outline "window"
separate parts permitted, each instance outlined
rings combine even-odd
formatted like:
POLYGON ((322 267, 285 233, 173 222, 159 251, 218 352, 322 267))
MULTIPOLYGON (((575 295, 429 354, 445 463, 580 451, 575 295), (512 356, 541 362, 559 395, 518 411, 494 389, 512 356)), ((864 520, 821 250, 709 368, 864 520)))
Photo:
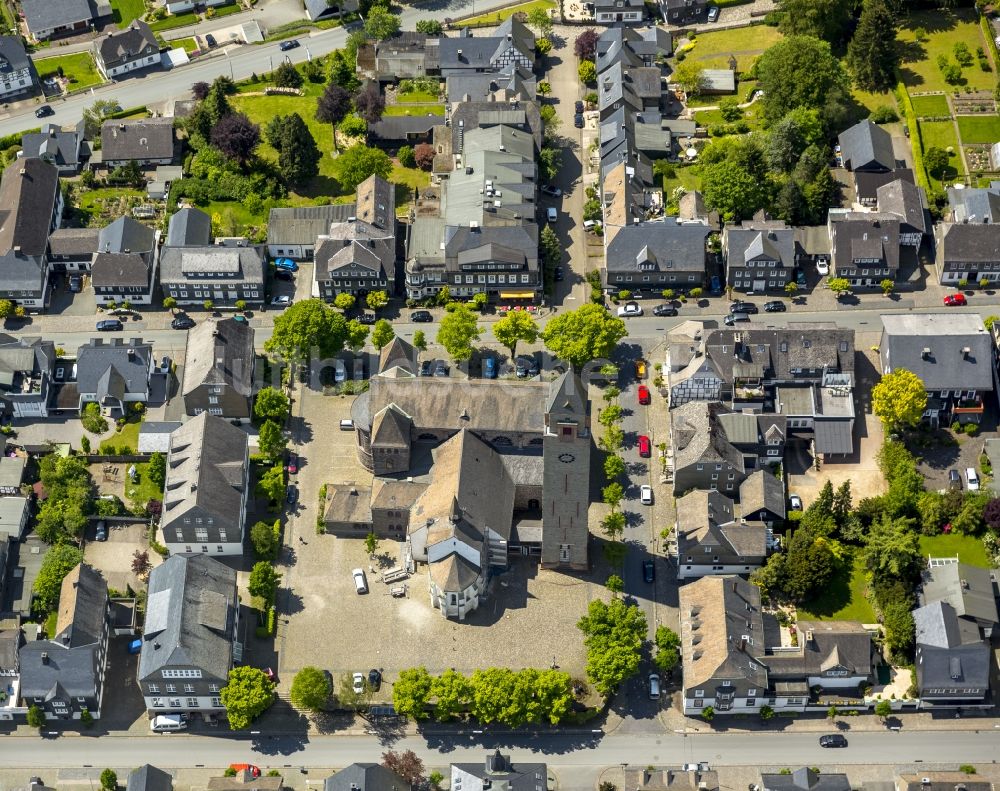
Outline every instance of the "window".
POLYGON ((164 703, 162 699, 160 698, 153 698, 152 701, 152 706, 155 707, 164 707, 164 703))
POLYGON ((194 693, 195 689, 193 685, 191 684, 185 684, 184 687, 184 692, 187 693, 194 693))
POLYGON ((210 404, 217 404, 219 403, 219 399, 217 396, 211 395, 208 398, 209 405, 210 404))
POLYGON ((190 708, 197 708, 198 704, 198 699, 190 696, 187 700, 187 706, 190 708))
POLYGON ((704 690, 698 689, 699 690, 695 690, 695 697, 698 698, 703 698, 704 696, 704 690))
POLYGON ((211 704, 213 708, 222 708, 222 704, 221 699, 217 697, 213 697, 211 704))
POLYGON ((213 693, 215 693, 219 692, 220 688, 218 684, 209 684, 209 691, 213 693))
POLYGON ((754 688, 750 688, 747 693, 748 697, 752 697, 757 695, 757 689, 754 688))
POLYGON ((176 686, 173 684, 167 684, 166 687, 166 692, 168 693, 172 693, 176 692, 176 686))
POLYGON ((202 671, 198 669, 185 670, 183 669, 176 669, 172 670, 163 670, 162 673, 163 678, 202 678, 202 671))
POLYGON ((746 705, 749 706, 755 706, 756 704, 755 698, 748 697, 746 701, 746 705))
POLYGON ((148 693, 154 694, 159 692, 159 684, 148 684, 148 693))

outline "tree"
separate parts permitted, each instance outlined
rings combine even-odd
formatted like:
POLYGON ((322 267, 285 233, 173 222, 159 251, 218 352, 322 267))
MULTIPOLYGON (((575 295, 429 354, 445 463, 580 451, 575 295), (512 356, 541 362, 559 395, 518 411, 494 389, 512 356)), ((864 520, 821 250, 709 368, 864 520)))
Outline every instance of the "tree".
POLYGON ((413 147, 405 145, 399 148, 397 152, 397 157, 400 163, 403 167, 412 168, 416 166, 416 162, 413 147))
POLYGON ((385 319, 380 319, 375 323, 372 333, 372 342, 376 349, 380 351, 386 345, 396 336, 390 322, 385 319))
POLYGON ((515 358, 517 345, 521 341, 530 344, 536 342, 539 334, 539 328, 534 318, 527 311, 509 311, 506 316, 497 321, 493 326, 494 337, 510 351, 511 358, 515 358))
POLYGON ((822 122, 816 109, 801 107, 791 111, 773 126, 768 135, 766 153, 768 165, 773 169, 788 172, 795 166, 806 149, 813 145, 825 145, 825 135, 822 122))
POLYGON ((535 28, 539 36, 546 37, 551 33, 553 26, 552 20, 546 8, 536 7, 531 10, 527 16, 527 20, 528 24, 535 28))
POLYGON ((257 561, 252 568, 248 582, 248 590, 251 595, 262 599, 268 604, 273 602, 281 577, 277 572, 272 564, 266 561, 257 561))
POLYGON ((611 574, 606 581, 605 586, 612 594, 616 596, 624 590, 624 582, 621 577, 615 574, 611 574))
POLYGON ((148 551, 138 549, 134 551, 131 567, 132 573, 140 579, 145 579, 152 567, 149 557, 148 551))
POLYGON ((6 320, 13 312, 15 305, 10 299, 0 299, 0 320, 6 320))
POLYGON ((338 151, 335 127, 343 121, 351 110, 351 97, 347 90, 333 82, 329 82, 318 100, 315 118, 321 122, 331 124, 334 128, 334 146, 338 151))
POLYGON ((672 81, 681 87, 684 92, 690 96, 695 96, 699 95, 706 85, 706 81, 703 68, 696 60, 685 60, 678 64, 671 78, 672 81))
POLYGON ((284 453, 287 446, 288 439, 283 434, 279 425, 273 421, 267 420, 261 425, 258 435, 258 445, 260 452, 273 461, 279 459, 284 453))
POLYGON ((274 119, 280 122, 278 136, 268 135, 272 145, 278 152, 278 168, 283 179, 289 184, 298 185, 317 175, 321 154, 310 131, 298 112, 274 119))
POLYGON ((624 497, 624 488, 620 483, 614 482, 609 484, 602 489, 602 496, 603 502, 607 505, 614 511, 618 509, 624 497))
POLYGON ((32 704, 29 708, 26 716, 27 720, 27 725, 30 727, 40 729, 45 726, 46 720, 46 715, 43 709, 37 705, 32 704))
POLYGON ((423 330, 417 330, 414 334, 412 344, 417 351, 427 351, 427 346, 426 336, 423 330))
MULTIPOLYGON (((83 560, 82 552, 75 547, 65 544, 56 544, 44 556, 37 576, 32 587, 35 605, 39 611, 46 613, 54 610, 57 605, 60 596, 63 579, 83 560)), ((55 636, 49 635, 50 639, 55 636)))
POLYGON ((938 146, 929 146, 924 153, 924 163, 929 173, 933 176, 940 178, 949 165, 949 153, 944 149, 938 146))
POLYGON ((289 412, 290 404, 288 396, 281 390, 268 386, 258 391, 254 403, 254 415, 263 420, 269 419, 279 422, 283 422, 289 412))
POLYGON ((701 715, 702 719, 706 722, 711 722, 715 716, 715 712, 714 707, 710 706, 702 708, 701 715))
POLYGON ((787 36, 804 35, 824 39, 832 44, 842 40, 852 18, 854 3, 849 0, 781 0, 780 4, 781 14, 780 31, 787 36))
POLYGON ((369 334, 369 330, 368 326, 354 319, 347 323, 347 335, 346 344, 351 350, 358 351, 364 346, 369 334))
POLYGON ((551 225, 545 225, 542 230, 539 237, 539 252, 544 266, 550 269, 556 265, 561 261, 562 253, 562 246, 554 230, 551 225))
POLYGON ((580 61, 578 68, 578 77, 581 83, 588 85, 596 84, 597 74, 595 63, 590 60, 580 61))
POLYGON ((765 705, 759 709, 759 714, 762 720, 766 722, 772 719, 775 715, 774 709, 771 706, 765 705))
POLYGON ((314 348, 320 357, 331 357, 343 349, 347 333, 347 322, 341 314, 328 307, 321 299, 311 299, 294 303, 275 318, 272 336, 265 343, 265 351, 275 354, 285 362, 303 362, 314 348))
POLYGON ((155 452, 151 454, 146 472, 149 479, 158 489, 162 491, 165 481, 166 471, 166 458, 162 452, 155 452))
POLYGON ((437 343, 441 344, 452 358, 457 361, 467 360, 471 358, 473 342, 479 339, 482 331, 478 324, 476 315, 466 306, 459 304, 454 311, 446 313, 441 322, 436 337, 437 343))
POLYGON ((256 492, 273 504, 279 504, 284 497, 286 490, 283 465, 277 464, 271 467, 261 475, 256 486, 256 492))
POLYGON ((851 293, 851 288, 850 281, 846 278, 837 277, 831 278, 827 281, 827 287, 838 297, 844 296, 851 293))
POLYGON ((927 394, 923 382, 913 373, 900 367, 893 372, 883 375, 872 391, 872 410, 887 429, 916 425, 921 419, 927 403, 927 394))
POLYGON ((200 81, 192 84, 192 92, 193 98, 197 101, 203 101, 207 96, 211 86, 206 82, 200 81))
POLYGON ((352 309, 356 302, 356 297, 353 295, 345 292, 341 292, 334 297, 333 303, 335 307, 346 312, 352 309))
POLYGON ((393 685, 393 706, 398 714, 417 720, 425 719, 428 715, 426 711, 426 706, 432 692, 432 680, 426 669, 422 667, 401 670, 397 680, 393 685))
POLYGON ((601 305, 587 304, 573 311, 563 312, 548 322, 541 334, 542 339, 548 349, 561 359, 567 361, 578 373, 588 361, 609 357, 617 345, 628 333, 623 321, 613 316, 601 305))
POLYGON ((341 154, 337 161, 338 173, 338 180, 347 191, 354 191, 361 182, 373 175, 377 175, 383 178, 388 178, 392 171, 392 161, 385 152, 379 149, 357 144, 349 148, 341 154))
POLYGON ((330 679, 321 669, 311 666, 307 666, 298 671, 293 680, 290 692, 290 700, 297 708, 315 712, 324 711, 332 691, 330 679))
POLYGON ((635 605, 626 605, 622 599, 615 599, 608 603, 596 598, 589 603, 587 615, 583 616, 578 623, 578 628, 584 633, 587 652, 587 677, 601 695, 608 696, 614 693, 622 681, 636 673, 640 664, 642 646, 645 640, 647 625, 644 613, 635 605))
POLYGON ((391 750, 383 753, 382 760, 383 765, 401 777, 409 784, 416 787, 422 785, 424 768, 422 760, 410 749, 398 754, 391 750))
POLYGON ((884 0, 864 0, 859 22, 853 37, 848 45, 846 62, 858 87, 865 91, 878 92, 887 90, 894 86, 901 55, 896 36, 897 19, 884 0))
POLYGON ((400 19, 382 6, 371 6, 367 17, 364 21, 364 32, 370 38, 379 41, 389 38, 397 33, 400 29, 400 19))
POLYGON ((221 702, 226 709, 229 725, 232 730, 245 729, 272 704, 274 697, 274 685, 261 669, 245 665, 231 669, 227 683, 220 692, 221 702))
POLYGON ((625 524, 625 514, 619 511, 613 511, 604 517, 601 522, 602 531, 613 541, 617 540, 623 535, 625 524))
MULTIPOLYGON (((782 558, 783 562, 775 561, 779 574, 778 583, 783 593, 793 601, 799 603, 812 597, 816 591, 821 590, 833 576, 838 564, 838 543, 818 534, 804 525, 795 530, 787 544, 787 549, 783 556, 771 556, 782 558)), ((768 566, 772 565, 769 558, 768 566)))
POLYGON ((416 166, 425 171, 432 170, 435 153, 433 146, 427 143, 420 143, 414 149, 414 157, 416 166))
MULTIPOLYGON (((334 83, 350 93, 357 89, 358 79, 356 75, 356 59, 350 55, 346 48, 333 51, 328 57, 329 66, 328 71, 330 82, 334 83)), ((364 40, 364 31, 358 31, 362 40, 364 40)), ((347 43, 349 44, 354 36, 353 32, 347 43)))
POLYGON ((376 311, 386 307, 389 301, 389 296, 386 291, 382 290, 370 291, 366 296, 366 303, 369 309, 376 311))
POLYGON ((581 60, 594 60, 596 53, 596 46, 600 36, 596 30, 592 28, 587 28, 577 36, 574 42, 574 54, 581 60))
POLYGON ((467 677, 450 668, 432 680, 431 696, 435 699, 435 719, 439 722, 447 722, 468 708, 471 702, 473 691, 472 684, 467 677))
POLYGON ((827 710, 827 717, 833 722, 839 714, 839 711, 835 705, 831 705, 827 710))
POLYGON ((983 520, 988 527, 995 533, 1000 532, 1000 498, 992 498, 987 503, 983 511, 983 520))
POLYGON ((120 107, 117 101, 113 99, 95 101, 90 107, 83 110, 83 118, 85 126, 84 132, 87 139, 93 139, 99 137, 101 125, 106 118, 118 111, 120 107))
POLYGON ((867 544, 863 552, 863 559, 866 567, 875 579, 884 578, 904 580, 914 580, 919 572, 922 560, 918 534, 913 528, 913 520, 905 518, 894 518, 884 515, 870 526, 867 544))
POLYGON ((433 36, 440 35, 443 30, 442 23, 437 20, 417 20, 415 28, 417 32, 433 36))
POLYGON ((370 125, 374 125, 381 120, 385 107, 385 100, 376 82, 369 82, 354 96, 354 103, 357 113, 370 125))
POLYGON ((374 556, 378 550, 379 542, 378 538, 374 532, 369 532, 365 538, 365 546, 366 552, 371 559, 374 556))
POLYGON ((274 84, 278 87, 287 88, 299 88, 303 82, 303 77, 292 63, 286 60, 281 62, 274 72, 273 77, 274 84))
POLYGON ((880 287, 884 295, 887 296, 891 294, 894 290, 895 286, 895 281, 889 278, 887 278, 880 281, 880 287))
POLYGON ((681 642, 679 636, 669 628, 661 625, 657 628, 654 639, 657 650, 654 662, 660 670, 669 676, 680 662, 680 650, 681 642))
POLYGON ((540 152, 538 159, 538 166, 543 179, 547 181, 551 181, 555 179, 562 166, 562 148, 551 145, 544 145, 540 152))
POLYGON ((874 711, 875 715, 883 722, 890 716, 892 712, 891 703, 887 700, 880 700, 876 705, 874 711))
POLYGON ((791 110, 801 107, 817 109, 828 129, 840 129, 850 105, 849 81, 839 61, 832 53, 828 43, 809 36, 796 35, 785 38, 769 48, 760 56, 755 65, 759 87, 764 93, 757 102, 766 123, 773 124, 791 110))
POLYGON ((118 784, 117 774, 111 768, 106 768, 101 772, 100 779, 101 787, 103 791, 116 791, 118 784))
POLYGON ((260 559, 273 559, 276 553, 278 547, 276 535, 272 524, 262 521, 257 521, 250 530, 251 543, 256 557, 260 559))

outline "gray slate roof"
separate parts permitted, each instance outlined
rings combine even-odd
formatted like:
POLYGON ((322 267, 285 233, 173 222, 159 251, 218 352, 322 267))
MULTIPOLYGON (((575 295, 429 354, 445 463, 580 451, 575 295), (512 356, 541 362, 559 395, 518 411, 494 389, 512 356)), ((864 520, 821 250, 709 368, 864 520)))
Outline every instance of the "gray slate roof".
POLYGON ((924 604, 939 601, 947 602, 954 609, 958 616, 974 620, 983 625, 991 624, 996 625, 1000 622, 994 590, 994 584, 989 570, 962 563, 954 563, 945 565, 934 565, 924 570, 922 583, 921 600, 924 604))
POLYGON ((325 234, 333 222, 346 222, 349 217, 356 215, 356 203, 334 204, 324 206, 314 206, 283 208, 272 208, 269 214, 267 243, 274 246, 287 245, 313 245, 319 235, 325 234))
POLYGON ((1000 260, 1000 225, 976 223, 963 224, 943 224, 938 255, 945 264, 952 261, 957 262, 987 263, 1000 260))
POLYGON ((840 134, 838 139, 841 147, 841 153, 846 167, 851 170, 895 170, 896 161, 892 146, 891 136, 887 131, 866 119, 851 127, 840 134))
POLYGON ((233 318, 199 323, 188 332, 185 370, 181 389, 182 395, 187 395, 202 385, 210 384, 225 385, 244 396, 251 396, 254 359, 254 330, 247 322, 238 322, 233 318))
POLYGON ((915 630, 917 669, 921 689, 977 689, 985 691, 989 685, 991 649, 988 643, 980 638, 977 628, 957 616, 954 609, 948 603, 938 601, 919 608, 913 611, 915 630))
POLYGON ((210 244, 212 240, 211 235, 211 218, 202 210, 190 207, 179 210, 170 217, 165 245, 172 247, 201 246, 210 244))
POLYGON ((28 56, 23 43, 20 37, 6 35, 0 37, 0 74, 7 75, 26 69, 32 64, 28 56))
POLYGON ((971 223, 993 223, 1000 222, 1000 184, 995 182, 988 188, 970 188, 958 189, 950 186, 947 191, 953 222, 960 223, 967 221, 971 223))
POLYGON ((104 122, 101 129, 102 152, 103 161, 155 160, 172 158, 174 153, 174 131, 172 118, 150 118, 129 120, 109 120, 104 122))
POLYGON ((736 378, 794 379, 801 377, 792 371, 824 369, 848 373, 854 371, 854 330, 837 327, 834 323, 791 322, 786 328, 768 328, 752 326, 744 329, 722 329, 709 331, 706 341, 706 352, 723 378, 730 383, 736 378), (736 342, 737 334, 742 340, 736 342))
POLYGON ((706 259, 705 242, 712 229, 700 223, 676 223, 668 219, 662 222, 625 226, 616 233, 607 248, 607 268, 609 273, 633 273, 637 272, 666 273, 674 272, 704 274, 706 259))
POLYGON ((177 666, 198 668, 209 677, 225 679, 231 666, 232 644, 238 604, 235 571, 206 555, 175 554, 170 557, 152 571, 149 578, 147 612, 138 672, 139 680, 149 678, 164 668, 177 666))
POLYGON ((728 226, 725 231, 727 267, 742 267, 747 261, 768 260, 778 261, 783 267, 792 268, 796 263, 796 251, 798 247, 796 229, 785 227, 783 222, 771 222, 755 223, 751 221, 740 226, 728 226))
POLYGON ((993 385, 992 342, 980 316, 966 313, 933 313, 929 314, 887 314, 882 316, 883 330, 880 352, 884 367, 891 371, 903 368, 917 375, 929 391, 961 388, 991 392, 993 385), (965 348, 970 350, 968 354, 962 353, 965 348))
POLYGON ((145 764, 130 771, 128 777, 126 791, 172 791, 172 778, 170 774, 163 770, 149 764, 145 764))
POLYGON ((890 213, 899 216, 904 223, 914 230, 924 233, 929 232, 930 228, 927 218, 926 197, 923 188, 917 186, 908 181, 898 179, 882 186, 876 191, 878 211, 882 213, 890 213))
POLYGON ((152 354, 152 344, 142 342, 141 338, 132 338, 127 345, 123 339, 115 338, 108 342, 95 338, 77 350, 77 390, 81 393, 96 393, 99 401, 108 395, 120 400, 126 393, 142 393, 147 391, 152 354))
POLYGON ((547 765, 543 763, 513 763, 508 755, 503 755, 498 748, 494 753, 487 753, 484 763, 455 763, 451 765, 452 788, 456 788, 455 777, 462 777, 462 791, 480 791, 491 788, 501 791, 544 791, 547 784, 547 765))
POLYGON ((762 785, 766 791, 851 791, 852 786, 846 774, 838 773, 817 772, 810 768, 803 767, 795 770, 790 774, 766 773, 761 773, 762 785))
POLYGON ((22 0, 21 5, 28 31, 34 32, 41 31, 92 19, 92 9, 88 0, 22 0))
POLYGON ((264 262, 262 248, 254 245, 239 247, 216 245, 177 247, 164 246, 160 255, 160 279, 162 283, 174 283, 189 282, 203 284, 239 282, 263 284, 264 280, 264 262), (215 276, 194 278, 199 273, 214 273, 215 276))
POLYGON ((785 497, 783 481, 768 470, 758 470, 750 475, 739 487, 740 496, 741 514, 745 517, 749 514, 765 508, 779 518, 785 518, 785 497))
POLYGON ((130 62, 159 52, 159 45, 150 27, 145 21, 135 19, 126 30, 120 31, 114 30, 99 40, 95 45, 96 51, 107 69, 126 64, 130 62))
POLYGON ((62 256, 67 255, 82 258, 89 258, 97 251, 100 228, 58 228, 49 235, 49 256, 62 256))
POLYGON ((0 253, 6 253, 19 246, 20 257, 40 256, 45 253, 59 186, 57 170, 53 165, 36 157, 25 157, 14 161, 4 170, 0 187, 0 253))
POLYGON ((100 573, 92 567, 84 563, 80 563, 63 579, 57 616, 55 641, 71 648, 86 646, 99 642, 103 634, 108 593, 107 585, 100 573))
POLYGON ((870 264, 855 264, 859 260, 874 259, 884 263, 887 268, 893 271, 898 270, 900 248, 899 241, 900 219, 892 214, 852 212, 836 218, 832 225, 832 244, 833 262, 836 269, 878 266, 870 264))
POLYGON ((382 765, 373 763, 354 763, 328 777, 324 782, 324 791, 409 791, 410 785, 402 778, 382 765))
POLYGON ((74 166, 79 165, 81 156, 81 147, 84 126, 82 120, 77 126, 64 129, 55 124, 44 124, 38 132, 27 133, 22 136, 21 145, 24 156, 45 158, 58 166, 74 166))

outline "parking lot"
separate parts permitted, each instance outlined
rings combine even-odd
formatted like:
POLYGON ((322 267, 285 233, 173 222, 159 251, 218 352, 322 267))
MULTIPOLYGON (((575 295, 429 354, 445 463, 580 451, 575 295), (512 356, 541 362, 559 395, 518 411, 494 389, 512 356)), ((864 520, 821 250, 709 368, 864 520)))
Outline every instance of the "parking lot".
POLYGON ((124 592, 130 587, 137 591, 145 587, 131 571, 135 551, 148 551, 149 560, 153 567, 159 565, 163 559, 155 552, 150 551, 146 535, 146 526, 142 524, 120 524, 108 523, 107 541, 96 541, 94 534, 94 522, 87 527, 84 554, 85 561, 101 572, 110 588, 124 592))

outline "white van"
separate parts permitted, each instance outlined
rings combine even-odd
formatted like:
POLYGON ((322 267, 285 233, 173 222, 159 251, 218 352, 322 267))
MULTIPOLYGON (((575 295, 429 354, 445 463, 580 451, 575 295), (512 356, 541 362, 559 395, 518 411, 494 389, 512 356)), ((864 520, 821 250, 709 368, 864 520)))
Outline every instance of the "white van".
POLYGON ((187 728, 187 723, 180 714, 156 715, 150 722, 150 727, 152 731, 157 732, 179 731, 187 728))
POLYGON ((980 483, 975 469, 969 466, 966 470, 967 488, 971 491, 978 491, 980 488, 980 483))
POLYGON ((339 423, 340 430, 347 431, 354 431, 354 426, 352 419, 341 419, 339 423))

